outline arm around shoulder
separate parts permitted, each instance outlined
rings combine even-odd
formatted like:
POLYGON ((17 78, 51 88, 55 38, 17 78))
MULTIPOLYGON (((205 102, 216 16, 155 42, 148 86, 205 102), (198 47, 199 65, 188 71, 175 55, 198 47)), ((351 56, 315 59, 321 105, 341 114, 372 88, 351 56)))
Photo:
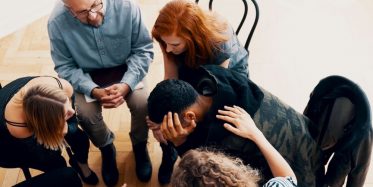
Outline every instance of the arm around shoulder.
POLYGON ((252 119, 248 113, 243 109, 237 106, 231 107, 225 106, 224 109, 226 110, 218 110, 219 114, 216 118, 229 122, 224 124, 224 127, 228 130, 237 135, 252 140, 257 145, 264 156, 269 166, 274 177, 293 177, 296 181, 296 177, 292 169, 285 159, 282 156, 271 144, 257 127, 252 119))

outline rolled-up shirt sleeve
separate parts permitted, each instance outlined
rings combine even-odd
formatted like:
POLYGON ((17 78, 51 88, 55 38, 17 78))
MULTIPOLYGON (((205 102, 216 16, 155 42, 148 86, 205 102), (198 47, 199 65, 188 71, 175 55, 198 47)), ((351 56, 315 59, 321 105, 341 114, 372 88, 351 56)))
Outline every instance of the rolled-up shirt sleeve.
POLYGON ((142 19, 141 13, 139 7, 136 5, 131 3, 133 7, 131 15, 132 19, 131 54, 126 60, 128 68, 127 72, 124 75, 121 82, 128 84, 132 91, 135 87, 144 77, 145 77, 148 71, 149 67, 154 55, 152 50, 153 48, 153 43, 149 33, 142 19))
POLYGON ((48 23, 48 32, 50 40, 51 56, 53 61, 55 65, 55 70, 58 74, 58 76, 69 81, 72 85, 76 91, 80 92, 86 95, 90 95, 92 89, 98 86, 98 85, 94 83, 88 73, 84 73, 82 69, 77 65, 72 56, 61 35, 60 30, 57 25, 52 22, 48 23))

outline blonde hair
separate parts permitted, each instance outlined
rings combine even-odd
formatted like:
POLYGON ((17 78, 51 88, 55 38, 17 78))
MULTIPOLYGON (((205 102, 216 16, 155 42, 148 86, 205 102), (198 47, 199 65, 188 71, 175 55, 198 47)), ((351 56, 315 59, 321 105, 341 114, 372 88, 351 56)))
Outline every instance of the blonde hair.
MULTIPOLYGON (((152 36, 159 42, 161 47, 165 50, 166 44, 161 38, 161 36, 168 36, 174 33, 185 40, 187 49, 184 62, 187 67, 196 68, 207 63, 211 63, 215 55, 214 52, 220 50, 220 44, 230 39, 224 34, 227 28, 227 23, 217 18, 217 16, 209 12, 203 11, 195 2, 187 0, 173 0, 168 3, 161 9, 158 17, 152 30, 152 36)), ((167 53, 167 56, 172 59, 175 59, 175 55, 171 53, 167 53)))
POLYGON ((42 144, 45 148, 56 150, 63 147, 64 137, 63 130, 66 122, 65 117, 65 112, 64 105, 68 99, 65 92, 61 89, 57 87, 49 85, 44 84, 34 86, 28 89, 23 98, 23 109, 25 114, 27 126, 29 130, 33 132, 36 139, 38 143, 42 144))
POLYGON ((251 187, 256 187, 258 186, 257 182, 261 179, 258 171, 253 169, 249 166, 244 165, 240 159, 227 156, 222 153, 205 149, 197 149, 195 150, 191 150, 184 154, 178 166, 175 170, 171 182, 171 186, 178 187, 187 187, 192 186, 196 187, 209 186, 219 187, 228 186, 251 187))

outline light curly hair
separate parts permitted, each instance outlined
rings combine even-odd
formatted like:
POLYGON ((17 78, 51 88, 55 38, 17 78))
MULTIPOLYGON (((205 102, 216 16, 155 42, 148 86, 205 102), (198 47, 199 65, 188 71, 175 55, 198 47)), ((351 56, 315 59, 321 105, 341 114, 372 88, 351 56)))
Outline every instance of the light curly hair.
POLYGON ((220 152, 209 150, 205 148, 200 149, 191 150, 184 154, 178 166, 175 170, 171 182, 171 186, 176 187, 187 187, 191 186, 195 187, 210 186, 219 187, 228 186, 251 187, 257 187, 260 179, 259 171, 253 169, 249 166, 243 164, 242 160, 228 156, 220 152))

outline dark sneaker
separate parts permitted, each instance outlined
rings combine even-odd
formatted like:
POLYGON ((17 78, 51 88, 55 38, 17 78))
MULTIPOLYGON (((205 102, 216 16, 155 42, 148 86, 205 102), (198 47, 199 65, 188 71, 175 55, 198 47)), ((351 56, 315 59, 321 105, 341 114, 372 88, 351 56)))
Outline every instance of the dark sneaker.
POLYGON ((152 173, 152 167, 148 152, 146 144, 148 143, 146 142, 142 142, 133 146, 133 150, 135 159, 136 167, 136 173, 139 180, 143 182, 147 182, 151 179, 152 173))
POLYGON ((91 174, 87 177, 84 176, 82 171, 79 166, 77 162, 74 158, 70 158, 69 163, 72 168, 78 173, 82 181, 86 183, 87 184, 92 185, 96 185, 98 182, 98 178, 96 174, 91 170, 91 174))
POLYGON ((101 148, 100 147, 102 158, 102 175, 104 183, 108 186, 114 186, 118 182, 119 174, 117 167, 116 160, 116 150, 114 144, 110 144, 106 146, 101 148))
POLYGON ((161 185, 165 185, 170 183, 170 180, 173 172, 173 168, 176 161, 178 157, 178 155, 175 149, 170 145, 166 145, 161 143, 161 147, 163 152, 162 159, 162 160, 158 173, 158 180, 161 185))

